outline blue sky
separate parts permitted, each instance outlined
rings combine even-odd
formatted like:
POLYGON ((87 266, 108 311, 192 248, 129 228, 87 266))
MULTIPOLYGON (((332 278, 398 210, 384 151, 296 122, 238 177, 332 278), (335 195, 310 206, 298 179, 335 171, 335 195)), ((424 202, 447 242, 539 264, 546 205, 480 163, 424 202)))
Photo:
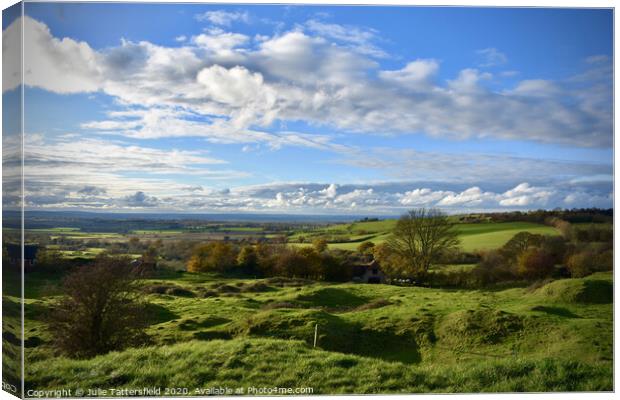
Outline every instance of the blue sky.
MULTIPOLYGON (((25 46, 26 175, 30 177, 26 203, 32 209, 54 209, 210 212, 256 212, 394 214, 412 207, 440 207, 450 212, 571 207, 612 207, 612 11, 600 9, 255 6, 156 4, 66 4, 26 3, 24 24, 25 46)), ((3 40, 16 46, 20 21, 3 14, 3 40)), ((5 68, 2 93, 8 100, 19 88, 20 81, 5 68)))

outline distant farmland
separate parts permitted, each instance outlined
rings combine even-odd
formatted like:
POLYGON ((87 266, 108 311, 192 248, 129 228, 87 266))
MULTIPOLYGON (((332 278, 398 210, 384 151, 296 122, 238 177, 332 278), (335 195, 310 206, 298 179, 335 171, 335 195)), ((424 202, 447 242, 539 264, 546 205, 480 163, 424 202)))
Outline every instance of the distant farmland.
MULTIPOLYGON (((461 246, 464 251, 484 250, 498 248, 504 244, 518 232, 528 232, 536 234, 553 235, 559 234, 556 228, 540 224, 524 222, 490 222, 488 223, 466 223, 458 224, 454 227, 459 233, 459 238, 461 242, 461 246)), ((354 250, 363 242, 370 241, 376 244, 382 243, 389 237, 391 229, 395 226, 397 220, 384 220, 373 222, 362 222, 347 224, 335 225, 320 231, 308 232, 298 232, 289 239, 289 243, 297 245, 311 245, 311 239, 305 243, 298 243, 299 237, 309 233, 313 237, 330 236, 336 239, 340 237, 349 239, 345 242, 331 241, 328 246, 333 249, 354 250)))

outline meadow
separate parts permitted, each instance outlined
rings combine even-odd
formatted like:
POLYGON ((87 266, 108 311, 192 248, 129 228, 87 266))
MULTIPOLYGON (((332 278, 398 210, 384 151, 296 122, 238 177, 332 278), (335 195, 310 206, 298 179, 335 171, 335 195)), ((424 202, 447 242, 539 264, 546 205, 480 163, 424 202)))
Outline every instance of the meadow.
MULTIPOLYGON (((148 345, 104 354, 88 359, 76 359, 58 354, 46 319, 62 294, 62 271, 34 271, 25 275, 25 326, 26 388, 39 390, 156 387, 177 389, 167 395, 202 395, 212 387, 248 388, 255 387, 311 388, 313 394, 333 394, 579 391, 613 391, 613 272, 596 272, 585 277, 503 282, 476 289, 377 284, 321 282, 276 276, 260 278, 241 273, 187 272, 182 261, 163 260, 178 249, 178 243, 187 241, 189 246, 226 237, 230 241, 272 240, 292 246, 310 246, 316 238, 327 239, 329 248, 355 251, 364 240, 379 244, 390 235, 396 220, 382 220, 335 224, 273 225, 216 224, 200 227, 133 229, 127 232, 86 232, 78 228, 42 228, 29 231, 30 237, 47 238, 47 248, 76 265, 87 262, 103 252, 116 249, 118 255, 139 257, 138 248, 146 249, 156 241, 161 248, 161 266, 153 275, 139 280, 140 297, 148 303, 148 345)), ((461 249, 467 252, 500 248, 518 232, 558 236, 558 228, 531 222, 494 222, 456 223, 461 249)), ((5 322, 18 327, 19 293, 4 291, 5 322)), ((434 273, 470 271, 478 264, 435 264, 431 269, 434 273)))
MULTIPOLYGON (((396 223, 395 219, 336 225, 319 230, 294 232, 288 239, 289 243, 298 246, 307 246, 312 244, 310 239, 324 237, 328 238, 328 245, 329 249, 355 250, 361 243, 369 241, 378 244, 385 242, 389 237, 396 223), (300 237, 305 238, 304 243, 300 243, 300 237)), ((536 223, 522 222, 486 222, 482 223, 456 223, 455 228, 458 232, 462 250, 469 252, 477 250, 485 250, 499 248, 517 233, 524 232, 547 235, 559 235, 558 231, 552 227, 536 223)))
POLYGON ((315 393, 360 393, 612 390, 612 273, 597 273, 586 278, 557 280, 537 287, 515 287, 502 290, 452 290, 382 285, 312 283, 293 279, 273 278, 258 280, 224 278, 210 274, 172 273, 142 282, 154 316, 147 333, 153 338, 152 346, 110 353, 87 360, 74 360, 53 355, 42 318, 54 297, 53 283, 39 278, 31 280, 30 285, 47 286, 47 290, 33 290, 26 302, 27 360, 26 387, 41 389, 100 387, 130 388, 144 385, 188 388, 191 395, 196 388, 252 386, 312 387, 315 393), (312 347, 315 325, 318 329, 317 348, 312 347))

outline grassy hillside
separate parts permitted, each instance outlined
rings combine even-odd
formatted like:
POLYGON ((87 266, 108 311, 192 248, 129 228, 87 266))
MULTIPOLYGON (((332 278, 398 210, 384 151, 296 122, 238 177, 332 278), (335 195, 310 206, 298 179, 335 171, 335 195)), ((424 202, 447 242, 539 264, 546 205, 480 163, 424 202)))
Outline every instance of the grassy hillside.
MULTIPOLYGON (((455 225, 455 229, 458 231, 462 249, 468 251, 492 249, 501 247, 517 233, 525 231, 538 234, 553 235, 560 234, 555 228, 540 224, 524 222, 492 223, 463 223, 455 225)), ((396 223, 396 220, 382 220, 377 221, 335 225, 325 229, 311 232, 298 232, 288 238, 290 243, 297 246, 306 246, 311 245, 311 240, 307 240, 307 243, 298 243, 300 235, 309 239, 313 237, 322 235, 335 238, 328 246, 333 249, 355 250, 363 241, 371 241, 377 244, 384 242, 389 236, 396 223), (338 242, 338 237, 343 237, 342 241, 338 242)))
POLYGON ((257 280, 225 279, 210 275, 181 273, 142 282, 146 297, 152 304, 153 315, 149 333, 153 337, 152 347, 107 354, 90 360, 73 360, 54 357, 42 319, 50 304, 54 282, 33 276, 32 283, 47 290, 32 290, 26 306, 27 357, 26 386, 38 389, 90 387, 182 386, 190 389, 217 386, 312 386, 315 393, 356 393, 607 390, 612 390, 612 273, 599 273, 584 279, 565 279, 537 287, 497 290, 449 290, 381 285, 315 283, 279 278, 257 280), (314 329, 318 323, 318 348, 312 348, 314 329))

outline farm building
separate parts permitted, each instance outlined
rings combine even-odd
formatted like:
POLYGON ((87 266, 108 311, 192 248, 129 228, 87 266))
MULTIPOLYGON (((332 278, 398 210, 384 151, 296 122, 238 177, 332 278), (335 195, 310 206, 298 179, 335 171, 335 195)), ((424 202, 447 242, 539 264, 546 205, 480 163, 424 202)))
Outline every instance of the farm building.
POLYGON ((386 279, 385 275, 381 269, 379 264, 375 259, 367 263, 355 265, 353 273, 355 281, 366 283, 385 283, 386 279))
MULTIPOLYGON (((8 264, 17 268, 21 268, 22 249, 22 245, 10 243, 6 245, 6 252, 8 260, 8 264)), ((34 266, 36 262, 36 258, 38 251, 38 245, 32 244, 25 244, 23 248, 24 248, 24 271, 27 272, 31 270, 34 266)))

